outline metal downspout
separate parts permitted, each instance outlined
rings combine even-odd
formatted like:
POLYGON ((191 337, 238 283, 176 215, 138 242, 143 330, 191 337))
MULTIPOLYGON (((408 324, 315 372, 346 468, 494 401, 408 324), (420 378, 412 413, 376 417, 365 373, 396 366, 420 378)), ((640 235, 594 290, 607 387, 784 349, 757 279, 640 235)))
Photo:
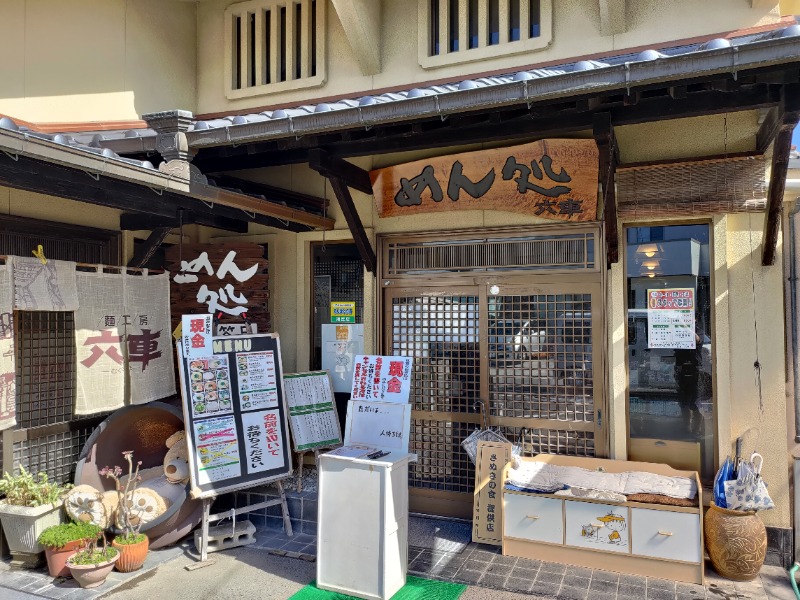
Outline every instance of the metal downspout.
MULTIPOLYGON (((790 297, 792 365, 795 418, 794 441, 800 444, 800 370, 798 362, 798 324, 797 313, 798 307, 797 272, 798 246, 796 218, 800 212, 800 200, 796 200, 788 218, 789 232, 789 275, 790 297)), ((793 461, 793 479, 792 483, 793 493, 793 539, 794 561, 800 560, 800 496, 800 458, 795 451, 793 461)), ((791 187, 796 194, 800 180, 786 180, 787 193, 791 187)), ((794 576, 793 571, 790 575, 795 590, 794 576)))

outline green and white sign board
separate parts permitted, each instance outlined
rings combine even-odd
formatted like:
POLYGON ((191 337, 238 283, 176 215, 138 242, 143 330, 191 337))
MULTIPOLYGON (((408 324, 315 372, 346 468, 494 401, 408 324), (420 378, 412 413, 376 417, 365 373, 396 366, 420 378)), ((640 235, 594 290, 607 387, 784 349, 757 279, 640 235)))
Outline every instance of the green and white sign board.
POLYGON ((331 379, 327 371, 316 371, 293 374, 286 374, 283 378, 284 395, 289 409, 289 424, 294 444, 294 452, 304 452, 333 447, 342 444, 341 433, 334 399, 331 379))
POLYGON ((349 301, 335 301, 330 303, 330 309, 331 323, 335 324, 340 323, 355 324, 356 303, 349 301))

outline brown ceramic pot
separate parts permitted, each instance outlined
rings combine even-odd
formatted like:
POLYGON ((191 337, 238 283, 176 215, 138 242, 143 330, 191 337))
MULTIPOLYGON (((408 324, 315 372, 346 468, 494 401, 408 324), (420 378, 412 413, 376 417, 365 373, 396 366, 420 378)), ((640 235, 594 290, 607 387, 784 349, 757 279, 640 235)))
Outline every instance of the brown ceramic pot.
POLYGON ((741 511, 721 508, 712 503, 704 516, 704 525, 705 545, 714 568, 721 576, 738 581, 752 581, 759 573, 765 559, 767 547, 767 538, 765 525, 754 511, 741 511))
POLYGON ((68 542, 61 548, 52 548, 45 546, 45 552, 49 573, 51 577, 65 577, 70 575, 70 570, 66 564, 66 560, 86 544, 86 540, 76 540, 68 542))
POLYGON ((143 540, 137 543, 131 544, 119 544, 116 538, 111 545, 119 551, 119 558, 116 563, 116 570, 122 572, 130 572, 135 571, 141 568, 147 556, 149 548, 149 538, 145 535, 143 540))
POLYGON ((67 561, 67 563, 73 578, 77 581, 81 588, 94 588, 102 585, 105 581, 109 573, 113 570, 115 562, 119 559, 120 555, 118 552, 112 559, 102 563, 85 565, 74 565, 67 561))

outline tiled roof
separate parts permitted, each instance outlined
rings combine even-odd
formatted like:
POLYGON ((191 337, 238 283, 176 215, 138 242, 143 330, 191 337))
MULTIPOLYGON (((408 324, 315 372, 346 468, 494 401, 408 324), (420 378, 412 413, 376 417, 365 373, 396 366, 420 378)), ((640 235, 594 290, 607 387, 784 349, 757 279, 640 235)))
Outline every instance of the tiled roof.
MULTIPOLYGON (((794 24, 764 33, 714 39, 705 42, 623 54, 598 60, 583 60, 489 77, 470 79, 400 91, 240 115, 194 121, 187 132, 190 146, 195 148, 303 135, 311 133, 379 124, 518 103, 533 102, 593 91, 612 90, 689 77, 725 73, 800 60, 800 25, 794 24)), ((156 132, 151 128, 124 131, 88 132, 68 136, 32 133, 28 134, 97 153, 112 152, 106 156, 117 160, 128 161, 117 154, 154 152, 156 132)), ((2 118, 0 128, 18 127, 10 119, 2 118)), ((147 162, 131 161, 141 166, 153 167, 147 162)))

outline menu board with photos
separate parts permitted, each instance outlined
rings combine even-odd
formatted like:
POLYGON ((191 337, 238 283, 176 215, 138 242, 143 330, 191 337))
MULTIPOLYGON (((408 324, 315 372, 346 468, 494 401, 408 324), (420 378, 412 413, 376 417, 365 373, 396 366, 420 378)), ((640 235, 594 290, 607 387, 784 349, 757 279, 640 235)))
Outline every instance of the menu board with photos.
POLYGON ((291 474, 291 463, 289 443, 288 411, 284 402, 279 339, 277 333, 229 337, 213 337, 211 347, 213 353, 204 357, 187 357, 179 341, 181 385, 184 417, 189 449, 189 461, 193 495, 204 498, 281 479, 291 474))

